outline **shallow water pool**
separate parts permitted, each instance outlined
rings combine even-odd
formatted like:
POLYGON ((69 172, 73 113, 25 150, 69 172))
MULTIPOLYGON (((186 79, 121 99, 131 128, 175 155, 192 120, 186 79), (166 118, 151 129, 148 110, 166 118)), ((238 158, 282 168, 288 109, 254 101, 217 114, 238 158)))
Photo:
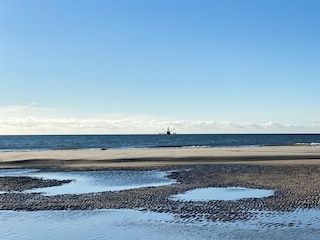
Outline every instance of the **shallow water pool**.
POLYGON ((274 190, 256 189, 240 187, 228 187, 224 188, 220 187, 211 187, 209 188, 202 188, 191 190, 181 194, 174 195, 171 199, 186 201, 199 201, 222 200, 226 201, 231 200, 237 200, 245 198, 261 198, 271 196, 274 194, 274 190))
POLYGON ((160 240, 164 239, 177 240, 200 239, 315 239, 320 239, 320 210, 299 210, 289 213, 261 212, 253 220, 222 223, 223 222, 198 222, 191 219, 184 221, 170 214, 137 211, 135 210, 110 210, 105 210, 73 211, 69 210, 63 211, 46 211, 28 212, 0 211, 0 239, 13 240, 35 240, 78 239, 76 240, 93 239, 99 240, 106 239, 149 239, 160 240))
POLYGON ((147 187, 153 187, 167 185, 175 183, 176 181, 166 177, 167 173, 159 171, 119 171, 121 170, 113 171, 82 171, 60 172, 42 172, 35 169, 14 169, 10 170, 0 170, 0 176, 27 176, 48 179, 52 179, 63 180, 72 179, 72 182, 64 185, 37 189, 26 191, 29 192, 41 192, 45 195, 75 194, 93 193, 107 191, 116 191, 147 187))

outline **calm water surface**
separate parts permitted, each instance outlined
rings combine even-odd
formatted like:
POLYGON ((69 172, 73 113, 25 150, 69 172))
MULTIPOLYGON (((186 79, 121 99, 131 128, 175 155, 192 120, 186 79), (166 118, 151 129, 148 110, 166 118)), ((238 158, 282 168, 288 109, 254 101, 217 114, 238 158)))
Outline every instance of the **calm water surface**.
POLYGON ((224 223, 220 222, 212 223, 203 221, 199 222, 191 220, 183 221, 169 214, 135 211, 137 210, 93 210, 89 211, 48 211, 28 212, 0 211, 0 239, 13 240, 52 240, 61 239, 84 240, 93 239, 97 240, 108 239, 153 239, 157 240, 169 239, 175 240, 198 239, 307 239, 320 239, 320 210, 299 210, 289 213, 279 213, 269 212, 259 213, 255 219, 246 221, 238 221, 230 223, 224 223))
POLYGON ((257 189, 238 187, 228 187, 224 188, 220 187, 212 187, 210 188, 202 188, 191 190, 181 194, 174 195, 172 198, 174 199, 186 201, 199 201, 222 200, 226 201, 230 200, 237 200, 245 198, 261 198, 271 196, 274 194, 274 190, 257 189))
POLYGON ((175 183, 175 180, 167 178, 165 172, 155 171, 91 171, 57 172, 42 172, 35 169, 0 169, 0 176, 27 176, 48 179, 66 180, 70 179, 74 180, 70 183, 59 186, 35 189, 27 192, 42 192, 46 195, 73 194, 79 194, 100 192, 107 191, 116 191, 146 187, 153 187, 167 185, 175 183))
POLYGON ((109 149, 140 148, 178 147, 228 147, 251 146, 282 146, 298 144, 316 146, 320 146, 320 134, 192 134, 162 135, 155 134, 151 135, 44 135, 0 136, 0 151, 36 151, 49 150, 72 149, 98 149, 105 148, 109 149))

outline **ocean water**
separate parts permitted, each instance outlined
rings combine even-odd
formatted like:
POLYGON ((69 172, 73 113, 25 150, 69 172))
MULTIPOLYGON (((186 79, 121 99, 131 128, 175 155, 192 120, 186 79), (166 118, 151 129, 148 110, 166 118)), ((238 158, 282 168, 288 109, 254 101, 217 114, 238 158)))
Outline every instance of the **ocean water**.
POLYGON ((0 136, 0 151, 31 151, 52 150, 75 149, 115 149, 138 148, 182 147, 228 147, 251 146, 272 146, 305 145, 320 146, 320 134, 189 134, 161 135, 156 135, 32 135, 10 136, 0 136))

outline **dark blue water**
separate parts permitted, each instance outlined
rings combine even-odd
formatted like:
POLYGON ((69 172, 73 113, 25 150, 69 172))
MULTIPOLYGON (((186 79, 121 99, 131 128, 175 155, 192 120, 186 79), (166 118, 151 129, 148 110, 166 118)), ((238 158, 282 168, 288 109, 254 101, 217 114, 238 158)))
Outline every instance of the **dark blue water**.
POLYGON ((26 150, 30 151, 49 150, 74 149, 98 149, 107 148, 105 149, 146 148, 175 147, 228 147, 251 146, 282 146, 299 144, 310 145, 320 145, 320 134, 183 134, 179 135, 35 135, 13 136, 0 136, 0 151, 21 151, 26 150))

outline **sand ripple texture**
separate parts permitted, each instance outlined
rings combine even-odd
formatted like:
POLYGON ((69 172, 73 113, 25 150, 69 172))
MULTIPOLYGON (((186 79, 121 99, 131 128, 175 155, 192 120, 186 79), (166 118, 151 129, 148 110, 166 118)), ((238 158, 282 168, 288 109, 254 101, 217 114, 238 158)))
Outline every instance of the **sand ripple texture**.
POLYGON ((150 187, 114 192, 106 192, 90 194, 72 195, 68 194, 55 196, 45 196, 38 193, 27 193, 15 192, 38 187, 49 186, 66 183, 57 181, 42 181, 36 178, 24 177, 0 177, 0 191, 12 191, 12 192, 0 194, 0 210, 25 210, 29 211, 46 210, 68 210, 109 209, 137 209, 158 212, 172 213, 183 219, 190 219, 202 221, 229 221, 250 219, 261 211, 288 212, 298 209, 314 209, 320 207, 320 166, 269 166, 235 165, 198 165, 171 169, 159 169, 170 171, 169 177, 177 180, 178 184, 156 187, 150 187), (230 186, 238 186, 251 188, 268 189, 276 191, 274 195, 266 198, 251 198, 234 201, 220 201, 214 200, 205 202, 199 201, 188 201, 188 202, 173 200, 172 196, 192 189, 204 187, 228 187, 230 186))

